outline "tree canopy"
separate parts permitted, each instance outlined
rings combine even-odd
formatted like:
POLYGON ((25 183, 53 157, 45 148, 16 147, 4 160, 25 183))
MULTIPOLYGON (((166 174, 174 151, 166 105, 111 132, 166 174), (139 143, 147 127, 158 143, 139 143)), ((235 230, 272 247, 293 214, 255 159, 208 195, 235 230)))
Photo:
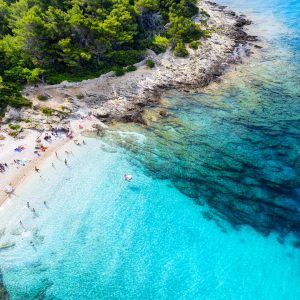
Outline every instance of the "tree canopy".
POLYGON ((198 39, 204 34, 199 25, 194 23, 190 18, 197 13, 196 0, 81 0, 0 0, 0 76, 1 80, 0 93, 0 110, 8 104, 20 106, 21 104, 28 105, 28 101, 22 98, 18 91, 22 84, 29 82, 47 81, 49 83, 59 82, 65 79, 76 80, 99 75, 116 67, 124 67, 135 63, 143 58, 145 48, 151 48, 155 51, 164 51, 171 40, 174 49, 178 43, 182 48, 184 44, 198 39))

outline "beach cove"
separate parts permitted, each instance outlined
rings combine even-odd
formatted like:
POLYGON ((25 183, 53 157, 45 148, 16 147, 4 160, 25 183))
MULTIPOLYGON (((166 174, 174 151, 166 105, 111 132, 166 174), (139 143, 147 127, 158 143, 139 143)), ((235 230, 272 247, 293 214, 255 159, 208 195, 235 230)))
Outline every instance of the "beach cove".
MULTIPOLYGON (((257 42, 255 36, 248 35, 242 28, 251 23, 244 15, 239 15, 223 6, 219 6, 215 3, 206 1, 198 4, 209 13, 209 27, 213 30, 210 38, 203 41, 199 49, 195 51, 190 49, 188 59, 175 58, 169 50, 165 53, 157 55, 152 51, 148 50, 148 57, 143 61, 136 64, 137 71, 128 73, 121 77, 115 77, 113 72, 105 74, 95 79, 74 83, 64 82, 58 85, 43 85, 27 86, 22 94, 32 102, 32 108, 15 109, 10 107, 2 120, 1 131, 1 164, 18 165, 1 174, 2 179, 0 183, 2 203, 7 197, 3 191, 10 183, 14 188, 27 172, 33 169, 36 161, 34 153, 37 144, 36 140, 43 139, 45 135, 51 135, 53 128, 72 128, 72 133, 76 135, 81 131, 87 130, 94 131, 105 129, 105 124, 117 121, 134 122, 146 124, 146 120, 143 115, 145 106, 157 105, 161 101, 161 96, 165 91, 173 88, 188 91, 188 88, 195 90, 209 84, 223 74, 230 64, 241 62, 242 57, 250 54, 250 46, 253 42, 257 42), (81 129, 78 127, 87 116, 94 119, 87 127, 81 129), (146 67, 146 60, 152 58, 156 66, 153 70, 146 67), (13 150, 20 145, 28 149, 17 155, 13 150), (21 165, 14 163, 14 159, 21 159, 21 165), (40 100, 41 95, 48 100, 40 100), (15 134, 19 134, 16 139, 12 138, 15 134), (26 169, 19 166, 26 165, 26 169), (16 125, 17 130, 13 130, 16 125)), ((63 143, 55 143, 46 151, 47 157, 63 143)), ((195 18, 198 23, 206 16, 199 13, 195 18)), ((166 112, 162 110, 160 113, 162 117, 166 112)), ((50 145, 46 141, 46 146, 50 145)))

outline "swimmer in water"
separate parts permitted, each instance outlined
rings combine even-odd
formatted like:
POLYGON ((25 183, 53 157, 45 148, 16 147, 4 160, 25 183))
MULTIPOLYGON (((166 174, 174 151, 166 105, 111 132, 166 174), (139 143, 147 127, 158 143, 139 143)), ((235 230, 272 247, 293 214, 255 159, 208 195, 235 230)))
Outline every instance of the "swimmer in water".
POLYGON ((131 181, 133 178, 133 176, 129 174, 125 174, 124 176, 124 180, 129 181, 131 181))

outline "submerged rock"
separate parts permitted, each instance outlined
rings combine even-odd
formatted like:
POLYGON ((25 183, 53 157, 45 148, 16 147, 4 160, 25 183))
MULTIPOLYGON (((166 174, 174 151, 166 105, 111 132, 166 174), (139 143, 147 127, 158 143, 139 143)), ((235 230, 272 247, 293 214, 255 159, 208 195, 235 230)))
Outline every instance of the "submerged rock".
POLYGON ((4 285, 3 278, 3 276, 1 270, 0 271, 0 300, 8 300, 9 298, 8 292, 7 291, 4 285))

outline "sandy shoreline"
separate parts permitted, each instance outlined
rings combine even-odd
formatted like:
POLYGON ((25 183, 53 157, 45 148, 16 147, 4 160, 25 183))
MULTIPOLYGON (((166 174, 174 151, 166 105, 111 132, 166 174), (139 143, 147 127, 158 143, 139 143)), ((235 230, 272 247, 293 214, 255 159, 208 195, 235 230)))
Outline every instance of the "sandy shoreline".
POLYGON ((44 142, 43 145, 49 148, 44 152, 40 152, 41 157, 35 157, 34 152, 35 150, 36 140, 43 137, 45 135, 33 130, 29 130, 25 135, 24 139, 20 139, 14 140, 8 136, 6 136, 6 140, 0 141, 0 147, 1 151, 0 156, 0 163, 7 163, 8 167, 4 173, 0 173, 0 207, 10 196, 3 191, 5 187, 10 184, 16 189, 24 179, 35 173, 35 167, 40 169, 46 159, 52 156, 57 152, 65 145, 69 143, 74 143, 74 140, 82 141, 81 133, 87 131, 94 130, 93 126, 94 126, 100 122, 96 119, 92 117, 88 119, 73 120, 70 124, 73 134, 73 139, 63 136, 57 138, 50 143, 44 142), (25 150, 18 154, 14 149, 20 145, 24 146, 25 150), (14 160, 18 160, 22 162, 19 164, 14 163, 14 160))
MULTIPOLYGON (((5 173, 0 173, 0 206, 8 197, 2 189, 10 183, 15 188, 38 167, 49 157, 71 140, 67 138, 56 140, 50 144, 44 143, 49 149, 38 158, 34 158, 34 153, 37 137, 51 131, 52 127, 62 127, 71 126, 74 136, 79 136, 83 130, 95 130, 97 124, 103 127, 103 122, 120 121, 146 122, 143 116, 144 107, 160 101, 162 93, 170 89, 176 89, 186 91, 202 88, 223 74, 230 64, 240 62, 243 56, 250 53, 249 42, 256 41, 255 37, 250 36, 242 30, 243 26, 251 24, 244 16, 240 16, 225 7, 205 1, 200 4, 210 15, 208 23, 212 33, 211 37, 203 41, 198 50, 189 49, 189 58, 175 58, 170 50, 158 55, 148 50, 148 55, 155 63, 155 69, 148 69, 144 61, 137 64, 138 70, 121 77, 115 77, 113 71, 97 78, 76 83, 65 82, 54 86, 42 85, 35 87, 30 86, 24 89, 24 95, 33 102, 33 108, 20 110, 10 109, 4 118, 0 133, 6 138, 0 141, 0 163, 7 163, 9 167, 5 173), (17 138, 13 138, 9 135, 10 131, 9 124, 19 123, 23 130, 17 138), (12 163, 14 159, 29 160, 23 167, 12 163), (44 107, 52 109, 52 114, 47 116, 40 111, 44 107), (25 150, 18 154, 13 150, 20 145, 24 146, 25 150), (47 95, 48 101, 38 101, 38 95, 47 95), (82 117, 90 115, 89 119, 82 117), (84 125, 79 129, 79 124, 84 125)), ((201 21, 202 15, 197 15, 194 21, 201 21)))

